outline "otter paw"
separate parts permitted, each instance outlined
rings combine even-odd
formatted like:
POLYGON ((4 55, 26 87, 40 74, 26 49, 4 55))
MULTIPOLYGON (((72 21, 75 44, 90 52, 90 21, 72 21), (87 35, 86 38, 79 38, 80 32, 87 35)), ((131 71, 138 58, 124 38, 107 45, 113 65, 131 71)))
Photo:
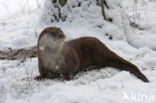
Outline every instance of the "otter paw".
POLYGON ((33 79, 38 80, 39 80, 39 81, 43 79, 44 79, 44 77, 40 75, 38 76, 37 76, 33 79))

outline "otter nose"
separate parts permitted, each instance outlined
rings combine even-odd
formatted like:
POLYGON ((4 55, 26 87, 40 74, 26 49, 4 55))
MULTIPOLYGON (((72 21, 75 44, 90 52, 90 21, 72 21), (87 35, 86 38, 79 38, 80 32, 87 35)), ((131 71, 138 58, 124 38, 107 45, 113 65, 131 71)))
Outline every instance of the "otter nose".
POLYGON ((59 34, 59 37, 63 38, 65 36, 63 34, 59 34))

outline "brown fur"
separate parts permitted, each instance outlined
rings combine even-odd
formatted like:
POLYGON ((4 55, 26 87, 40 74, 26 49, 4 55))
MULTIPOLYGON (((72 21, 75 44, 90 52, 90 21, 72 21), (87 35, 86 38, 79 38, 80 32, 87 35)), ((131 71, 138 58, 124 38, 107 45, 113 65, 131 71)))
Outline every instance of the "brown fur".
MULTIPOLYGON (((60 60, 64 59, 62 64, 60 64, 60 68, 57 72, 51 71, 47 68, 45 66, 43 62, 43 58, 41 57, 41 53, 39 48, 40 46, 38 40, 38 47, 37 45, 39 68, 40 76, 37 76, 36 79, 38 80, 44 78, 62 77, 67 80, 68 80, 72 79, 77 72, 83 70, 85 70, 85 68, 89 68, 87 70, 97 69, 109 66, 112 67, 114 67, 121 70, 125 70, 130 72, 140 79, 144 81, 145 82, 149 82, 145 75, 141 73, 139 69, 135 65, 124 59, 120 57, 105 46, 102 42, 97 39, 93 37, 83 37, 76 39, 65 42, 64 41, 62 52, 60 60), (49 77, 48 73, 51 73, 49 77)), ((43 30, 40 35, 39 40, 41 39, 44 34, 45 36, 45 31, 53 34, 54 32, 59 36, 60 34, 63 35, 65 37, 61 29, 59 28, 54 27, 50 27, 43 30)), ((51 58, 50 62, 56 61, 52 59, 51 58)), ((59 39, 59 38, 60 37, 56 38, 59 39)))

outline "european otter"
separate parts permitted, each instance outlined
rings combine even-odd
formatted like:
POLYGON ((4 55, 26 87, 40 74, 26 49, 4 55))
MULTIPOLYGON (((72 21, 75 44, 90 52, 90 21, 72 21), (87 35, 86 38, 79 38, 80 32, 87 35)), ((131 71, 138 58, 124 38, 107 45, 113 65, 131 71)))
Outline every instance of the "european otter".
POLYGON ((145 75, 141 73, 139 69, 135 65, 124 59, 120 57, 116 54, 110 50, 100 41, 96 38, 92 37, 83 37, 65 42, 65 40, 64 42, 65 36, 61 29, 56 27, 49 27, 44 29, 41 33, 39 37, 37 47, 38 57, 39 73, 41 74, 34 79, 39 80, 45 78, 51 78, 62 77, 66 80, 70 80, 74 77, 77 72, 83 70, 88 67, 92 67, 87 69, 89 69, 89 70, 101 68, 106 67, 108 66, 117 68, 117 69, 129 71, 137 77, 145 82, 149 82, 145 75))

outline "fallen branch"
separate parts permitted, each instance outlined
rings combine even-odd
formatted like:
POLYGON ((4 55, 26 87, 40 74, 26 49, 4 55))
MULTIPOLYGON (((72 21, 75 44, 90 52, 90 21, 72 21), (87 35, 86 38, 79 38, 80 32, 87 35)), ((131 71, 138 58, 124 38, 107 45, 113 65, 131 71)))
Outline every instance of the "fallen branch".
POLYGON ((28 48, 17 49, 14 49, 10 48, 7 50, 1 51, 0 49, 0 59, 3 60, 21 60, 21 62, 24 62, 26 58, 32 58, 37 57, 37 53, 36 46, 28 48))

